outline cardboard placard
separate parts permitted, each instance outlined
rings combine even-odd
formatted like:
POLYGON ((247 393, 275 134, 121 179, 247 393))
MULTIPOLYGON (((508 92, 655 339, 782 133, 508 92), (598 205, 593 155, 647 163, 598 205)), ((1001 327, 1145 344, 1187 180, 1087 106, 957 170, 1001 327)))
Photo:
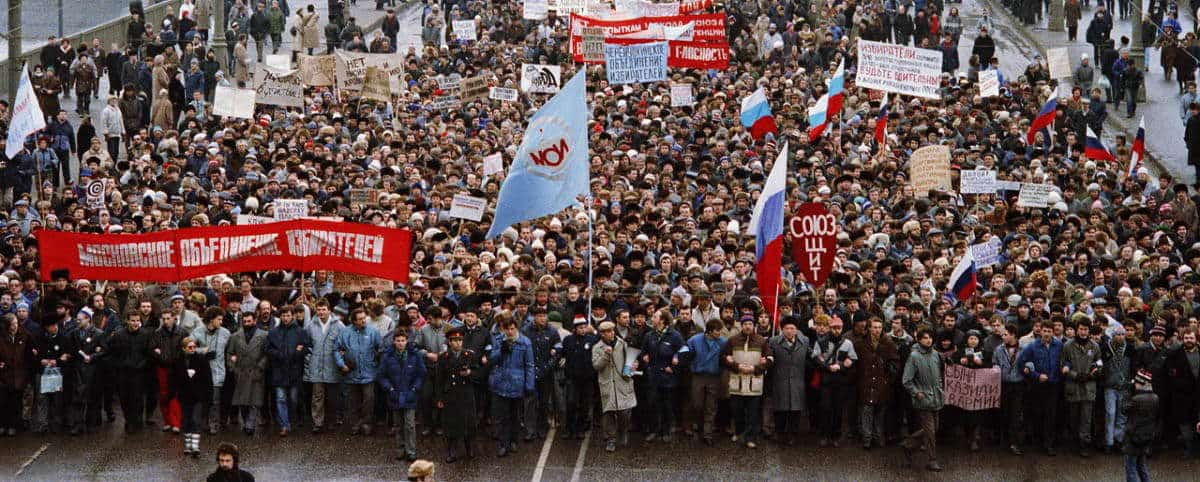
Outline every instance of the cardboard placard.
POLYGON ((977 268, 982 268, 994 265, 999 263, 1001 258, 1003 242, 999 237, 993 236, 986 242, 974 244, 969 247, 977 268))
POLYGON ((475 22, 472 18, 468 20, 455 20, 452 24, 452 31, 456 38, 460 40, 473 41, 477 41, 477 31, 475 22))
POLYGON ((581 50, 584 61, 604 61, 604 49, 605 29, 600 27, 584 27, 580 29, 580 34, 583 40, 581 50))
POLYGON ((1071 65, 1069 57, 1069 51, 1067 47, 1047 49, 1047 58, 1049 74, 1051 79, 1061 79, 1071 77, 1071 65))
POLYGON ((471 102, 477 100, 489 98, 490 93, 488 80, 484 75, 462 79, 459 85, 459 97, 462 102, 471 102))
POLYGON ((979 80, 980 96, 986 98, 999 96, 999 72, 995 70, 985 70, 979 72, 979 80))
POLYGON ((483 160, 483 175, 486 177, 503 171, 503 158, 501 152, 497 152, 485 157, 483 160))
POLYGON ((1001 377, 999 367, 983 368, 969 368, 959 365, 951 364, 945 366, 944 387, 946 405, 952 405, 970 411, 989 409, 1000 407, 1001 388, 1001 377))
POLYGON ((519 96, 519 91, 516 89, 497 87, 493 87, 489 89, 489 99, 498 100, 509 102, 514 102, 518 100, 519 96))
POLYGON ((680 107, 691 106, 695 104, 695 102, 692 84, 688 83, 682 84, 672 84, 670 92, 671 96, 671 107, 680 107))
POLYGON ((254 89, 240 89, 228 86, 217 86, 214 93, 213 114, 218 116, 222 116, 246 119, 252 119, 254 115, 256 92, 254 89))
POLYGON ((449 110, 461 107, 461 101, 456 95, 445 95, 441 96, 435 97, 433 103, 433 108, 436 110, 449 110))
POLYGON ((934 99, 940 99, 941 66, 943 53, 939 50, 923 49, 887 43, 868 41, 860 39, 857 44, 859 61, 855 82, 859 88, 875 89, 896 93, 934 99))
POLYGON ((348 200, 353 205, 374 205, 378 204, 378 200, 380 193, 379 189, 363 188, 354 188, 349 190, 348 200))
POLYGON ((321 55, 317 56, 299 55, 300 79, 303 84, 310 87, 329 86, 333 86, 336 81, 336 58, 332 55, 321 55))
POLYGON ((273 201, 274 209, 274 221, 284 221, 306 217, 309 215, 309 208, 308 201, 304 199, 277 199, 273 201))
POLYGON ((962 170, 960 173, 960 187, 959 192, 962 194, 994 194, 996 191, 996 179, 997 171, 993 170, 962 170))
POLYGON ((395 289, 395 283, 390 280, 351 273, 333 272, 333 288, 343 292, 372 291, 381 292, 390 292, 395 289))
POLYGON ((260 65, 255 75, 255 103, 288 107, 304 107, 303 85, 297 70, 277 71, 260 65))
POLYGON ((364 100, 371 100, 381 102, 389 102, 391 99, 391 94, 389 82, 386 72, 376 67, 372 66, 367 68, 364 77, 364 82, 360 97, 364 100))
POLYGON ((940 189, 951 190, 950 151, 949 147, 944 145, 931 145, 920 148, 912 153, 909 163, 910 178, 917 197, 927 197, 930 190, 940 189))
POLYGON ((1048 207, 1048 198, 1050 193, 1053 192, 1053 186, 1049 184, 1027 183, 1022 183, 1019 193, 1018 200, 1018 205, 1024 207, 1044 208, 1048 207))
POLYGON ((236 225, 251 225, 266 224, 276 222, 274 218, 262 216, 242 214, 238 214, 235 218, 236 225))
POLYGON ((533 20, 538 21, 547 19, 549 8, 547 0, 525 0, 523 7, 523 18, 527 20, 533 20))
POLYGON ((605 44, 605 69, 609 84, 624 84, 662 81, 667 79, 667 61, 669 52, 667 42, 652 42, 625 46, 612 44, 605 44))
POLYGON ((452 218, 466 219, 474 221, 480 221, 485 211, 487 202, 485 198, 477 197, 461 194, 457 194, 453 198, 449 215, 452 218))

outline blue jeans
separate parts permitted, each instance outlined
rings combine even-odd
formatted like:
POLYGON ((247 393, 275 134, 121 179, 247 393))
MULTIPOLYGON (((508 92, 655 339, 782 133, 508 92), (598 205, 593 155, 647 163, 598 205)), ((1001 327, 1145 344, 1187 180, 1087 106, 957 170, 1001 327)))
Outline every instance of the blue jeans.
POLYGON ((1106 388, 1104 392, 1105 400, 1105 446, 1112 447, 1115 442, 1123 441, 1126 425, 1126 415, 1120 408, 1127 395, 1122 391, 1110 388, 1106 388))
POLYGON ((292 386, 290 387, 274 387, 275 401, 277 416, 277 420, 282 429, 291 431, 291 427, 289 413, 294 410, 297 401, 299 397, 299 386, 292 386))
POLYGON ((1144 454, 1135 455, 1125 454, 1125 466, 1126 482, 1147 482, 1151 481, 1148 469, 1148 457, 1144 454))

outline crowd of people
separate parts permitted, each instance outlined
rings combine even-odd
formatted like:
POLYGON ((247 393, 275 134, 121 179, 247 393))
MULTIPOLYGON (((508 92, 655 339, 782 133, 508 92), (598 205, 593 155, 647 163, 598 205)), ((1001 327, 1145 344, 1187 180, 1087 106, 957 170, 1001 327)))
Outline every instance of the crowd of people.
POLYGON ((706 10, 725 13, 732 60, 726 70, 670 69, 671 82, 609 86, 600 67, 588 67, 591 197, 584 204, 484 239, 492 214, 475 223, 449 217, 453 195, 467 192, 494 204, 504 175, 484 176, 483 158, 498 152, 511 164, 528 118, 550 95, 523 93, 516 103, 486 99, 435 109, 439 75, 486 76, 494 87, 516 87, 523 62, 562 65, 565 80, 581 67, 570 60, 567 17, 524 20, 520 0, 426 2, 424 52, 405 51, 404 90, 383 104, 326 88, 307 88, 304 108, 258 107, 252 121, 211 115, 214 86, 247 81, 249 65, 291 33, 293 53, 322 48, 317 28, 325 21, 325 47, 387 52, 396 45, 392 11, 379 32, 365 33, 336 1, 332 22, 307 5, 229 3, 228 26, 212 26, 210 0, 186 0, 187 10, 155 27, 134 20, 125 45, 72 45, 64 39, 44 51, 31 76, 49 125, 12 158, 2 158, 4 242, 0 244, 0 427, 5 434, 63 432, 82 436, 119 422, 130 434, 152 427, 184 435, 187 454, 199 454, 201 433, 292 436, 302 426, 310 432, 395 433, 399 459, 415 459, 429 436, 448 438, 447 463, 479 455, 478 441, 491 437, 501 458, 555 430, 571 440, 600 425, 606 451, 625 450, 634 431, 645 444, 693 437, 706 444, 759 444, 924 448, 929 470, 941 470, 938 443, 1004 447, 1012 453, 1122 451, 1137 463, 1154 447, 1195 455, 1200 399, 1199 299, 1200 223, 1194 190, 1143 163, 1130 170, 1132 139, 1120 132, 1108 146, 1116 162, 1084 158, 1086 129, 1104 129, 1103 91, 1076 86, 1058 102, 1056 122, 1026 143, 1026 130, 1057 86, 1042 59, 999 58, 986 26, 971 25, 941 1, 720 1, 706 10), (345 291, 328 272, 244 272, 170 284, 78 279, 60 270, 45 284, 39 277, 37 229, 120 234, 233 224, 238 214, 272 215, 277 199, 307 199, 314 215, 413 231, 412 282, 389 291, 345 291), (821 203, 839 222, 833 272, 823 286, 814 286, 786 255, 776 321, 760 301, 754 275, 755 243, 746 228, 767 174, 784 144, 789 147, 787 201, 821 203), (882 93, 854 87, 857 38, 941 49, 944 63, 939 100, 896 95, 880 119, 882 93), (955 177, 960 170, 996 169, 999 180, 1053 184, 1046 208, 1022 207, 1015 189, 983 194, 913 190, 908 163, 911 152, 926 145, 948 145, 955 177), (1000 408, 970 411, 944 405, 941 377, 949 365, 1001 369, 1000 408), (977 270, 978 292, 964 302, 945 296, 951 271, 972 244, 1000 240, 1000 260, 977 270), (844 109, 821 138, 809 143, 806 114, 842 61, 847 73, 844 109), (761 86, 767 93, 778 131, 757 141, 739 121, 740 101, 761 86), (471 17, 478 20, 478 41, 438 38, 446 24, 471 17), (982 97, 978 73, 1003 66, 1000 96, 982 97), (220 60, 208 45, 210 28, 227 28, 232 57, 220 60), (94 179, 108 180, 103 206, 85 204, 82 186, 94 179), (692 83, 695 105, 672 107, 669 83, 692 83), (351 203, 349 190, 377 188, 377 202, 351 203), (82 121, 74 126, 60 101, 74 93, 82 121), (975 37, 971 55, 960 63, 958 44, 962 35, 975 37), (885 143, 873 142, 876 123, 888 122, 885 143), (102 108, 87 101, 108 94, 102 108))

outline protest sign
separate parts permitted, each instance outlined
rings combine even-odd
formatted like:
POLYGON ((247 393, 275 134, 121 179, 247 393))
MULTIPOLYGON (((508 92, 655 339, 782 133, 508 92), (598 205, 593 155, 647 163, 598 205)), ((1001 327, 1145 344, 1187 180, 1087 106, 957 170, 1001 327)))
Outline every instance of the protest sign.
POLYGON ((378 199, 380 192, 378 189, 362 188, 354 188, 349 190, 348 198, 351 205, 374 205, 378 203, 378 199))
POLYGON ((604 42, 606 34, 603 28, 597 27, 585 27, 580 29, 582 38, 581 49, 581 54, 584 61, 588 61, 597 62, 604 61, 604 42))
POLYGON ((860 88, 875 89, 933 99, 940 99, 939 87, 941 78, 942 52, 938 50, 921 49, 900 45, 869 41, 860 39, 857 44, 859 62, 856 75, 856 85, 860 88))
POLYGON ((996 70, 985 70, 979 72, 979 81, 980 95, 985 98, 999 96, 999 72, 996 70))
POLYGON ((792 238, 792 257, 807 281, 818 288, 826 281, 833 268, 835 251, 837 246, 836 237, 838 226, 837 220, 821 203, 803 203, 796 214, 789 222, 789 232, 792 238))
POLYGON ((85 186, 86 200, 88 207, 92 209, 100 209, 104 207, 105 201, 105 184, 103 179, 93 179, 85 186))
POLYGON ((175 229, 149 233, 112 235, 40 230, 35 233, 40 247, 41 278, 48 281, 55 270, 69 270, 73 277, 102 280, 127 281, 174 282, 222 273, 276 270, 314 271, 323 270, 355 273, 404 283, 408 281, 412 236, 410 231, 356 223, 340 223, 303 219, 259 225, 219 226, 175 229))
POLYGON ((530 93, 557 93, 561 86, 561 66, 555 65, 529 64, 522 64, 520 86, 522 91, 530 93))
POLYGON ((449 215, 452 218, 468 219, 474 221, 480 221, 486 208, 486 199, 462 194, 457 194, 453 198, 449 215))
POLYGON ((453 73, 449 76, 439 75, 436 79, 439 89, 441 89, 447 93, 456 93, 458 90, 462 81, 462 75, 457 73, 453 73))
POLYGON ((519 96, 519 92, 517 89, 494 87, 489 89, 489 99, 498 100, 510 102, 514 102, 518 100, 519 96))
POLYGON ((253 118, 255 104, 256 92, 254 89, 239 89, 234 87, 224 86, 216 86, 214 94, 213 114, 217 116, 224 116, 238 118, 249 119, 253 118))
POLYGON ((336 58, 332 55, 321 55, 317 56, 299 55, 300 76, 301 82, 305 85, 310 87, 325 86, 333 86, 336 81, 336 58))
POLYGON ((959 192, 962 194, 992 194, 996 192, 996 176, 997 172, 993 170, 962 170, 960 173, 960 187, 959 192))
POLYGON ((976 268, 979 269, 1000 263, 1001 252, 1003 243, 999 237, 993 236, 986 242, 974 244, 970 246, 973 258, 975 260, 976 268))
POLYGON ((457 95, 444 95, 433 98, 433 108, 436 110, 445 110, 456 109, 461 106, 461 101, 457 95))
POLYGON ((473 41, 477 41, 477 31, 475 21, 472 19, 468 20, 455 20, 452 24, 452 31, 456 38, 460 40, 473 41))
POLYGON ((385 279, 351 273, 333 272, 333 285, 334 289, 344 292, 375 291, 376 292, 389 292, 395 289, 393 281, 385 279))
POLYGON ((386 72, 376 67, 372 66, 366 69, 364 77, 364 82, 361 94, 362 100, 371 100, 381 102, 389 102, 391 99, 391 93, 389 83, 386 72))
POLYGON ((678 26, 663 26, 664 39, 670 41, 694 41, 695 22, 690 22, 686 24, 678 26))
POLYGON ((282 71, 291 70, 290 55, 284 54, 266 54, 265 66, 277 70, 282 71))
POLYGON ((285 221, 309 216, 309 210, 308 201, 304 199, 277 199, 273 201, 274 211, 274 219, 277 221, 285 221))
POLYGON ((1022 183, 1017 181, 997 180, 995 183, 997 192, 1004 191, 1020 191, 1022 183))
POLYGON ((578 14, 583 15, 587 13, 587 0, 555 0, 553 9, 561 16, 566 16, 569 14, 578 14))
POLYGON ((284 71, 276 71, 265 66, 260 65, 255 75, 255 103, 260 104, 290 107, 304 107, 303 86, 296 70, 284 71))
POLYGON ((469 102, 481 99, 489 98, 490 92, 488 84, 488 80, 484 75, 462 79, 459 85, 459 92, 458 96, 462 102, 469 102))
MULTIPOLYGON (((730 51, 729 44, 723 40, 715 41, 694 40, 692 41, 675 41, 669 42, 668 64, 668 68, 711 69, 723 70, 729 67, 730 51)), ((592 64, 602 64, 605 60, 589 61, 585 60, 581 52, 582 48, 582 36, 571 36, 573 60, 577 62, 592 64)), ((645 44, 653 40, 610 36, 605 38, 605 45, 613 44, 624 45, 645 44)))
POLYGON ((1072 76, 1069 57, 1069 51, 1067 47, 1047 49, 1047 58, 1049 73, 1051 79, 1059 79, 1068 78, 1072 76))
MULTIPOLYGON (((422 23, 425 5, 423 2, 408 2, 405 6, 398 9, 396 16, 399 22, 399 29, 396 42, 396 52, 403 58, 411 51, 419 58, 423 56, 424 45, 422 37, 423 27, 422 23)), ((393 92, 400 92, 393 85, 393 92)))
POLYGON ((497 152, 488 156, 483 159, 483 175, 487 177, 503 171, 503 158, 501 153, 497 152))
POLYGON ((714 14, 682 15, 639 17, 615 20, 606 20, 580 15, 571 15, 571 21, 572 53, 577 54, 581 52, 575 49, 575 39, 581 38, 581 29, 588 27, 603 27, 609 37, 630 35, 649 30, 655 30, 661 32, 663 27, 681 27, 691 23, 693 31, 693 41, 706 42, 727 42, 726 29, 726 16, 723 12, 714 14))
POLYGON ((996 367, 986 368, 969 368, 955 364, 945 365, 944 389, 946 404, 955 406, 970 411, 999 408, 1001 388, 1000 369, 996 367))
POLYGON ((525 0, 523 7, 523 19, 530 20, 544 20, 547 18, 549 9, 547 0, 525 0))
MULTIPOLYGON (((702 10, 712 5, 712 0, 692 0, 681 2, 670 2, 656 3, 646 0, 616 0, 614 4, 618 11, 637 17, 672 16, 670 15, 684 14, 702 10)), ((592 9, 588 12, 596 13, 592 9)))
POLYGON ((605 45, 605 67, 608 83, 613 84, 626 84, 667 80, 667 66, 668 48, 666 42, 654 42, 650 43, 625 46, 609 44, 605 45))
POLYGON ((338 50, 335 55, 337 89, 352 92, 359 92, 362 88, 367 67, 375 67, 386 72, 389 82, 389 91, 397 93, 404 91, 405 87, 402 80, 404 72, 403 57, 397 54, 387 53, 370 54, 338 50))
POLYGON ((929 190, 941 189, 952 190, 950 166, 950 151, 948 146, 942 145, 931 145, 920 148, 912 153, 909 163, 910 178, 917 197, 928 197, 929 190))
POLYGON ((695 102, 692 84, 688 83, 683 84, 671 84, 671 107, 677 107, 692 106, 695 102))
POLYGON ((236 225, 253 225, 266 224, 276 222, 276 220, 270 217, 260 216, 254 215, 238 214, 235 218, 236 225))
POLYGON ((1024 207, 1044 208, 1048 207, 1048 201, 1049 195, 1053 190, 1053 186, 1048 184, 1028 183, 1022 183, 1019 193, 1018 200, 1018 205, 1024 207))

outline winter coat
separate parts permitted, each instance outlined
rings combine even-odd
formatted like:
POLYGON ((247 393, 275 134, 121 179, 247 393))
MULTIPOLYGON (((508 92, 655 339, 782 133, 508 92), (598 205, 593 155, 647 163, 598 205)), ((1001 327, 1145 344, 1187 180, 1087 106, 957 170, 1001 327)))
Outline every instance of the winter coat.
POLYGON ((1022 351, 1018 349, 1015 357, 1010 358, 1006 346, 1002 345, 996 347, 992 355, 993 364, 1000 369, 1002 383, 1019 383, 1024 381, 1023 367, 1017 362, 1022 351))
POLYGON ((344 372, 344 382, 351 384, 366 384, 371 383, 375 380, 378 369, 378 358, 384 348, 381 335, 374 328, 364 325, 361 329, 353 325, 345 328, 339 334, 333 355, 339 370, 350 368, 344 372))
POLYGON ((173 107, 170 99, 165 94, 157 98, 152 105, 151 120, 150 126, 155 127, 161 127, 165 130, 174 128, 174 118, 173 107))
POLYGON ((893 390, 893 384, 899 374, 900 369, 898 352, 896 347, 889 337, 881 336, 877 345, 873 347, 866 337, 855 342, 855 350, 859 357, 858 366, 857 390, 859 403, 870 405, 885 405, 890 401, 893 390))
POLYGON ((207 30, 210 22, 209 18, 212 13, 212 7, 211 2, 215 0, 195 0, 194 7, 191 16, 196 23, 198 29, 207 30))
POLYGON ((424 357, 413 347, 409 344, 403 354, 403 361, 400 353, 393 347, 385 352, 380 362, 377 377, 378 382, 386 396, 389 409, 394 410, 416 408, 420 393, 426 377, 426 369, 424 357))
MULTIPOLYGON (((1165 388, 1170 397, 1170 408, 1169 419, 1175 424, 1194 423, 1200 410, 1200 378, 1194 375, 1187 359, 1187 351, 1181 347, 1172 351, 1167 357, 1163 369, 1165 377, 1165 388)), ((1155 385, 1164 381, 1159 376, 1154 376, 1155 385)))
POLYGON ((239 42, 234 49, 235 71, 234 78, 235 82, 249 83, 250 79, 250 72, 248 51, 245 45, 239 42))
POLYGON ((304 328, 307 332, 311 345, 311 350, 307 353, 303 381, 313 383, 338 383, 342 382, 342 376, 334 360, 334 352, 340 331, 345 328, 340 320, 330 319, 327 331, 323 333, 318 318, 313 318, 306 323, 304 328))
POLYGON ((1060 366, 1059 360, 1062 353, 1063 345, 1058 339, 1052 339, 1049 345, 1044 345, 1040 339, 1031 343, 1022 350, 1017 360, 1017 366, 1027 379, 1038 384, 1040 375, 1047 375, 1047 379, 1044 383, 1052 384, 1059 382, 1060 366), (1032 369, 1026 374, 1026 367, 1032 362, 1032 369))
POLYGON ((610 345, 602 340, 594 344, 591 349, 591 363, 597 374, 602 411, 606 412, 633 409, 637 404, 633 379, 625 374, 624 368, 628 353, 628 344, 620 338, 614 338, 611 354, 604 349, 610 345))
POLYGON ((1096 361, 1100 360, 1100 350, 1098 345, 1090 339, 1081 344, 1077 338, 1066 342, 1062 352, 1062 366, 1067 368, 1068 372, 1064 376, 1064 395, 1067 402, 1094 402, 1096 398, 1096 380, 1099 370, 1094 373, 1092 371, 1096 366, 1096 361))
POLYGON ((267 10, 266 14, 267 22, 268 22, 267 29, 268 33, 272 35, 278 35, 283 33, 286 22, 286 17, 280 9, 272 7, 267 10))
POLYGON ((8 334, 6 326, 5 331, 0 337, 0 363, 4 363, 4 367, 0 369, 0 386, 8 390, 23 391, 30 381, 31 371, 35 365, 33 360, 31 336, 24 329, 19 329, 15 335, 8 334))
POLYGON ((771 390, 775 411, 806 411, 806 395, 807 385, 806 376, 807 364, 810 351, 810 341, 802 334, 797 334, 795 342, 791 344, 786 343, 783 334, 772 337, 769 342, 772 355, 774 359, 771 372, 771 390))
POLYGON ((134 332, 124 327, 116 332, 109 344, 109 364, 120 372, 120 376, 141 376, 150 360, 150 345, 152 333, 144 327, 134 332))
POLYGON ((942 364, 940 355, 931 348, 927 348, 918 344, 914 346, 903 372, 902 385, 911 397, 912 407, 917 410, 932 411, 938 411, 943 407, 942 364), (917 397, 918 393, 923 394, 922 398, 917 397))
POLYGON ((183 353, 181 343, 184 338, 191 334, 175 324, 169 329, 164 325, 155 330, 151 340, 150 352, 157 366, 172 367, 178 363, 182 357, 183 353))
POLYGON ((555 356, 551 354, 551 350, 559 351, 562 339, 557 329, 548 325, 540 328, 533 322, 529 322, 520 330, 522 335, 529 339, 533 352, 536 380, 542 380, 554 371, 555 356))
POLYGON ((730 380, 733 376, 742 374, 738 368, 738 364, 736 358, 731 362, 726 361, 728 357, 732 357, 735 351, 757 352, 758 356, 753 368, 753 376, 764 376, 772 357, 770 347, 766 338, 756 333, 747 336, 739 332, 728 339, 722 347, 720 354, 720 362, 723 367, 722 374, 722 396, 729 396, 730 380))
POLYGON ((223 386, 226 376, 225 354, 231 335, 226 328, 218 326, 216 330, 211 331, 205 326, 199 326, 192 332, 191 337, 196 341, 198 350, 203 349, 209 361, 210 369, 212 373, 212 382, 214 386, 223 386))
POLYGON ((1064 9, 1063 13, 1068 27, 1077 27, 1082 17, 1082 8, 1079 0, 1067 0, 1064 5, 1063 9, 1064 9))
POLYGON ((641 345, 644 358, 640 362, 649 384, 657 388, 674 388, 677 384, 678 371, 667 372, 666 368, 670 367, 676 352, 685 344, 679 333, 670 327, 661 332, 651 328, 645 334, 641 345))
POLYGON ((489 387, 493 394, 507 398, 522 398, 527 394, 535 393, 535 373, 532 343, 523 335, 518 335, 518 339, 514 342, 505 341, 503 334, 497 334, 493 339, 491 351, 488 355, 488 359, 491 364, 491 370, 489 378, 489 387))
POLYGON ((410 343, 414 344, 423 357, 429 353, 439 353, 444 352, 447 348, 447 343, 445 334, 450 328, 449 323, 444 323, 440 326, 436 327, 431 324, 427 323, 420 328, 414 336, 410 338, 410 343))
POLYGON ((1137 392, 1126 402, 1119 409, 1126 413, 1126 428, 1122 450, 1125 455, 1150 455, 1153 446, 1160 436, 1158 429, 1160 401, 1158 395, 1151 390, 1137 392))
POLYGON ((107 105, 101 113, 98 125, 98 132, 105 137, 119 137, 125 135, 125 126, 123 120, 123 114, 120 109, 116 106, 107 105))
POLYGON ((303 49, 315 49, 320 47, 320 41, 321 29, 319 25, 318 14, 314 12, 310 14, 306 11, 299 11, 298 15, 301 22, 295 25, 300 36, 300 43, 303 49))
POLYGON ((208 359, 205 354, 193 353, 182 358, 180 363, 173 368, 170 374, 175 394, 182 404, 208 403, 212 398, 213 381, 208 359))
POLYGON ((474 387, 472 381, 476 372, 483 370, 478 366, 478 354, 465 350, 456 354, 449 351, 441 352, 433 369, 433 390, 435 401, 443 403, 443 425, 447 437, 460 438, 474 432, 476 412, 474 387), (471 372, 464 375, 466 369, 471 372))
POLYGON ((72 349, 72 357, 67 365, 65 375, 70 376, 69 380, 76 382, 76 386, 81 388, 92 385, 95 381, 101 365, 108 354, 108 336, 96 326, 92 325, 86 329, 80 328, 71 331, 68 335, 72 349), (86 361, 81 354, 87 354, 90 359, 86 361))
POLYGON ((256 10, 251 16, 249 22, 249 28, 250 36, 258 41, 265 38, 270 28, 270 20, 269 20, 265 10, 256 10))
POLYGON ((597 375, 592 362, 592 348, 597 344, 599 337, 594 334, 586 334, 582 336, 573 334, 566 337, 562 342, 562 358, 564 362, 564 375, 571 379, 594 379, 597 375))
POLYGON ((267 351, 270 361, 271 372, 270 377, 270 383, 272 387, 296 387, 301 384, 303 377, 306 357, 311 350, 312 344, 307 332, 293 321, 290 325, 279 324, 268 333, 267 342, 267 351), (297 350, 297 346, 302 346, 302 350, 297 350))
POLYGON ((236 379, 232 401, 232 405, 258 407, 262 405, 265 395, 265 371, 268 359, 265 348, 267 343, 267 331, 260 329, 256 329, 250 340, 246 341, 245 330, 244 326, 231 335, 227 353, 227 365, 235 375, 236 379))
POLYGON ((1119 346, 1107 339, 1101 346, 1101 353, 1103 364, 1100 381, 1103 387, 1127 392, 1132 389, 1133 372, 1131 371, 1132 361, 1132 352, 1133 348, 1129 340, 1119 346))

